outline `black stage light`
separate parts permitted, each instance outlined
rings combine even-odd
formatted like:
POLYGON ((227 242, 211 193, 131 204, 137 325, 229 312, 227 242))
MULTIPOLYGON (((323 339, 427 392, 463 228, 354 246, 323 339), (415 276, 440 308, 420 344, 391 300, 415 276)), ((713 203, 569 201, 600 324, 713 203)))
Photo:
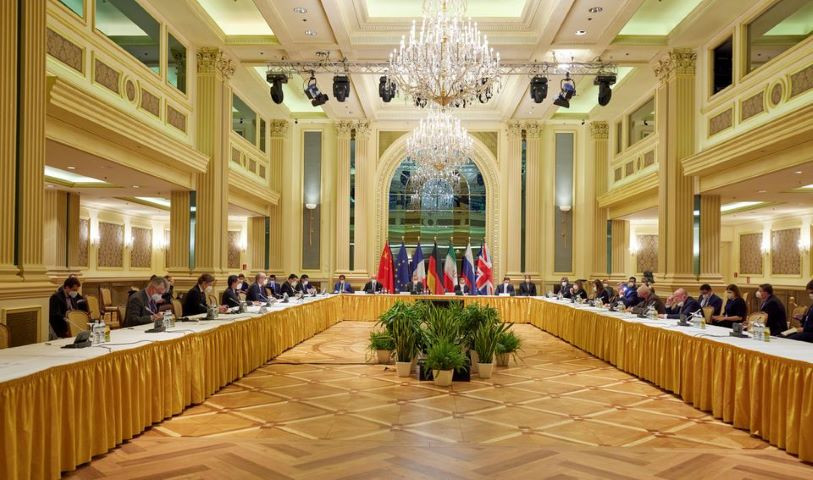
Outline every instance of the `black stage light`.
POLYGON ((283 91, 282 84, 288 82, 288 78, 286 74, 268 72, 266 78, 267 82, 271 84, 270 94, 274 103, 278 104, 282 104, 284 100, 284 96, 283 91))
POLYGON ((576 93, 576 88, 574 80, 570 78, 569 74, 567 74, 565 79, 561 80, 560 84, 561 86, 561 91, 558 97, 554 102, 555 105, 566 108, 570 107, 569 101, 576 93))
POLYGON ((610 102, 612 95, 611 85, 616 83, 616 75, 598 75, 594 80, 594 85, 599 85, 598 101, 599 105, 606 106, 610 102))
POLYGON ((338 102, 344 102, 350 95, 350 85, 349 80, 347 76, 342 75, 340 76, 334 76, 333 81, 333 90, 334 96, 338 102))
POLYGON ((317 82, 314 75, 312 74, 304 90, 304 92, 311 101, 312 106, 316 107, 324 104, 328 101, 329 97, 325 94, 320 91, 318 87, 317 82))
POLYGON ((379 95, 384 103, 389 103, 396 95, 397 87, 394 82, 388 82, 387 76, 381 76, 379 80, 379 95))
POLYGON ((548 90, 548 80, 545 76, 537 75, 532 78, 530 86, 530 95, 534 102, 534 103, 539 104, 546 98, 548 90))

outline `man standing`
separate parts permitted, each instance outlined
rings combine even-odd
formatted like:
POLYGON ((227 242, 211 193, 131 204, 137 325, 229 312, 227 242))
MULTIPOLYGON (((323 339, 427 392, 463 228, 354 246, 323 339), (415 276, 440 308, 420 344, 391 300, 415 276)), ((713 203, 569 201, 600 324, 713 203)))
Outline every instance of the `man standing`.
POLYGON ((78 278, 72 276, 67 278, 54 294, 50 297, 49 304, 49 323, 54 333, 57 337, 64 338, 70 337, 70 329, 67 320, 67 313, 72 310, 80 310, 85 312, 89 312, 89 307, 83 296, 79 292, 81 284, 78 278))
POLYGON ((151 279, 146 288, 131 295, 128 300, 122 327, 130 327, 152 323, 163 315, 159 310, 158 305, 167 289, 168 285, 164 278, 155 276, 151 279))

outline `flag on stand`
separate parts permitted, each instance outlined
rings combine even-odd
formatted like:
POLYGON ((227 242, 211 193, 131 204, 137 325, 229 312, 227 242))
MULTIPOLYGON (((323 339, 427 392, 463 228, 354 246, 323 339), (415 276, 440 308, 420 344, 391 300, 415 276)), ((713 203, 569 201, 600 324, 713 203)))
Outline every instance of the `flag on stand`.
POLYGON ((392 292, 394 288, 394 274, 392 253, 388 243, 386 243, 382 252, 379 264, 376 280, 381 284, 382 288, 389 292, 392 292))
POLYGON ((444 264, 444 270, 443 283, 445 291, 450 292, 454 291, 457 280, 457 266, 455 253, 453 245, 450 242, 444 264))
POLYGON ((402 241, 395 264, 396 275, 395 282, 395 289, 400 292, 408 290, 411 279, 410 274, 410 267, 409 260, 406 248, 402 241))
POLYGON ((484 243, 481 248, 477 263, 477 281, 476 279, 478 293, 482 295, 493 295, 494 291, 493 280, 492 264, 488 253, 486 244, 484 243))
POLYGON ((469 243, 465 251, 462 266, 462 274, 471 294, 476 294, 476 276, 474 259, 470 243, 469 243))
POLYGON ((441 278, 438 274, 438 259, 439 255, 437 245, 435 242, 429 261, 426 275, 427 281, 426 279, 427 288, 431 294, 443 294, 444 291, 441 278))
POLYGON ((425 268, 425 263, 422 251, 422 248, 419 242, 414 252, 411 260, 409 273, 411 282, 411 280, 414 275, 421 284, 425 284, 426 277, 425 268))

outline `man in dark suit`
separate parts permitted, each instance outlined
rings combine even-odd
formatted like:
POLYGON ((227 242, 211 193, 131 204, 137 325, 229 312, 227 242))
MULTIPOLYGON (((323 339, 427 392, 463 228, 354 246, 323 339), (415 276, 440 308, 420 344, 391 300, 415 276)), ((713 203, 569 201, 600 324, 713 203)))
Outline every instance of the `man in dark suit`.
POLYGON ((249 289, 249 285, 244 274, 240 273, 237 277, 238 277, 239 285, 238 290, 243 291, 241 292, 247 293, 248 289, 249 289))
POLYGON ((316 293, 316 287, 310 283, 309 277, 307 274, 303 274, 300 278, 300 281, 294 291, 305 294, 312 294, 316 293))
POLYGON ((292 273, 291 273, 288 278, 287 282, 283 283, 280 288, 280 296, 287 294, 288 297, 294 297, 299 290, 300 292, 300 288, 298 285, 298 276, 292 273))
POLYGON ((471 295, 471 290, 466 283, 466 277, 460 277, 458 282, 454 288, 454 293, 457 295, 471 295))
POLYGON ((417 274, 413 274, 412 281, 409 285, 408 290, 410 294, 415 295, 423 294, 425 290, 425 284, 419 280, 417 274))
POLYGON ((281 284, 277 280, 275 274, 271 274, 268 278, 267 282, 266 287, 270 289, 273 296, 277 298, 281 297, 281 284))
POLYGON ((558 286, 556 286, 554 293, 561 294, 563 298, 571 298, 572 294, 571 293, 572 284, 570 284, 568 277, 562 277, 558 286))
POLYGON ((199 277, 195 286, 190 289, 184 297, 183 304, 183 313, 187 316, 207 313, 208 307, 207 296, 212 294, 213 288, 214 278, 211 274, 205 273, 199 277))
POLYGON ((637 281, 636 277, 630 276, 625 289, 623 293, 623 300, 624 304, 628 307, 636 306, 643 299, 638 296, 637 291, 638 290, 637 281))
POLYGON ((648 286, 643 285, 638 288, 635 295, 640 299, 639 303, 633 307, 628 307, 627 310, 634 314, 640 315, 646 313, 651 305, 659 315, 665 314, 666 312, 665 306, 662 300, 656 295, 652 291, 648 286))
POLYGON ((503 280, 503 283, 497 286, 495 294, 498 295, 507 294, 511 296, 515 296, 515 291, 514 287, 510 282, 510 278, 506 276, 503 280))
POLYGON ((89 307, 83 296, 79 292, 81 284, 78 278, 72 276, 67 278, 54 294, 50 297, 49 304, 49 323, 54 332, 57 337, 64 338, 70 337, 70 329, 66 319, 68 311, 75 310, 80 310, 85 312, 89 312, 89 307))
POLYGON ((338 281, 335 283, 333 291, 334 294, 345 293, 353 293, 353 289, 351 285, 346 281, 346 276, 342 274, 338 276, 338 281))
POLYGON ((381 283, 377 281, 376 277, 371 277, 369 281, 364 285, 363 291, 368 294, 380 293, 382 289, 381 283))
POLYGON ((146 288, 131 295, 128 300, 125 313, 125 317, 122 326, 125 327, 130 327, 152 323, 163 315, 159 310, 159 303, 168 286, 164 278, 155 276, 151 279, 146 288))
POLYGON ((667 299, 666 306, 666 313, 660 316, 663 318, 678 319, 682 316, 688 317, 697 312, 703 313, 699 302, 690 296, 684 288, 678 288, 671 297, 667 299))
POLYGON ((788 329, 786 310, 782 303, 773 293, 773 289, 771 284, 761 284, 757 290, 756 295, 760 302, 760 311, 765 312, 768 316, 766 323, 770 330, 770 334, 776 336, 788 329))
POLYGON ((239 307, 241 302, 239 295, 240 289, 239 287, 241 283, 238 276, 234 275, 230 275, 227 281, 229 286, 223 292, 220 304, 228 308, 239 307))
POLYGON ((246 295, 246 300, 249 302, 266 304, 269 299, 266 293, 265 287, 266 283, 266 276, 264 272, 260 272, 255 275, 255 282, 250 286, 246 295))
MULTIPOLYGON (((813 306, 808 308, 804 316, 801 320, 801 327, 796 329, 796 333, 789 334, 788 338, 795 340, 809 342, 813 343, 813 306)), ((811 280, 806 287, 807 292, 812 301, 813 299, 813 280, 811 280)))
POLYGON ((165 305, 171 305, 172 301, 175 297, 174 288, 174 280, 171 275, 167 275, 163 277, 167 281, 168 285, 167 290, 162 297, 162 307, 165 305))
POLYGON ((537 291, 536 286, 531 280, 530 275, 524 275, 524 282, 520 283, 519 290, 519 296, 537 296, 537 291))
POLYGON ((700 288, 700 298, 698 299, 701 307, 713 307, 713 311, 712 316, 718 316, 722 310, 723 300, 712 291, 712 287, 708 284, 703 284, 700 288))

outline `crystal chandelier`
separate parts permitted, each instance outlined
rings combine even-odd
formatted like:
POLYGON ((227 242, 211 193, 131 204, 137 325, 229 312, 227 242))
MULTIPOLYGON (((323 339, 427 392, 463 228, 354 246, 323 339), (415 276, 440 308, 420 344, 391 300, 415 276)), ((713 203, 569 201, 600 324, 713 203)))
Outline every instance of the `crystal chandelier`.
POLYGON ((400 47, 390 54, 388 81, 395 83, 400 91, 412 98, 417 106, 423 107, 432 102, 445 107, 463 107, 477 100, 485 104, 500 88, 500 55, 489 48, 487 37, 481 34, 477 24, 463 18, 466 8, 466 0, 424 0, 424 13, 420 32, 416 32, 416 25, 414 21, 408 39, 402 37, 400 47))
POLYGON ((466 129, 461 125, 460 120, 444 110, 432 108, 429 113, 419 124, 407 140, 407 155, 417 165, 415 177, 426 178, 437 178, 442 177, 450 180, 456 178, 458 168, 464 164, 470 157, 473 149, 473 142, 466 129))

